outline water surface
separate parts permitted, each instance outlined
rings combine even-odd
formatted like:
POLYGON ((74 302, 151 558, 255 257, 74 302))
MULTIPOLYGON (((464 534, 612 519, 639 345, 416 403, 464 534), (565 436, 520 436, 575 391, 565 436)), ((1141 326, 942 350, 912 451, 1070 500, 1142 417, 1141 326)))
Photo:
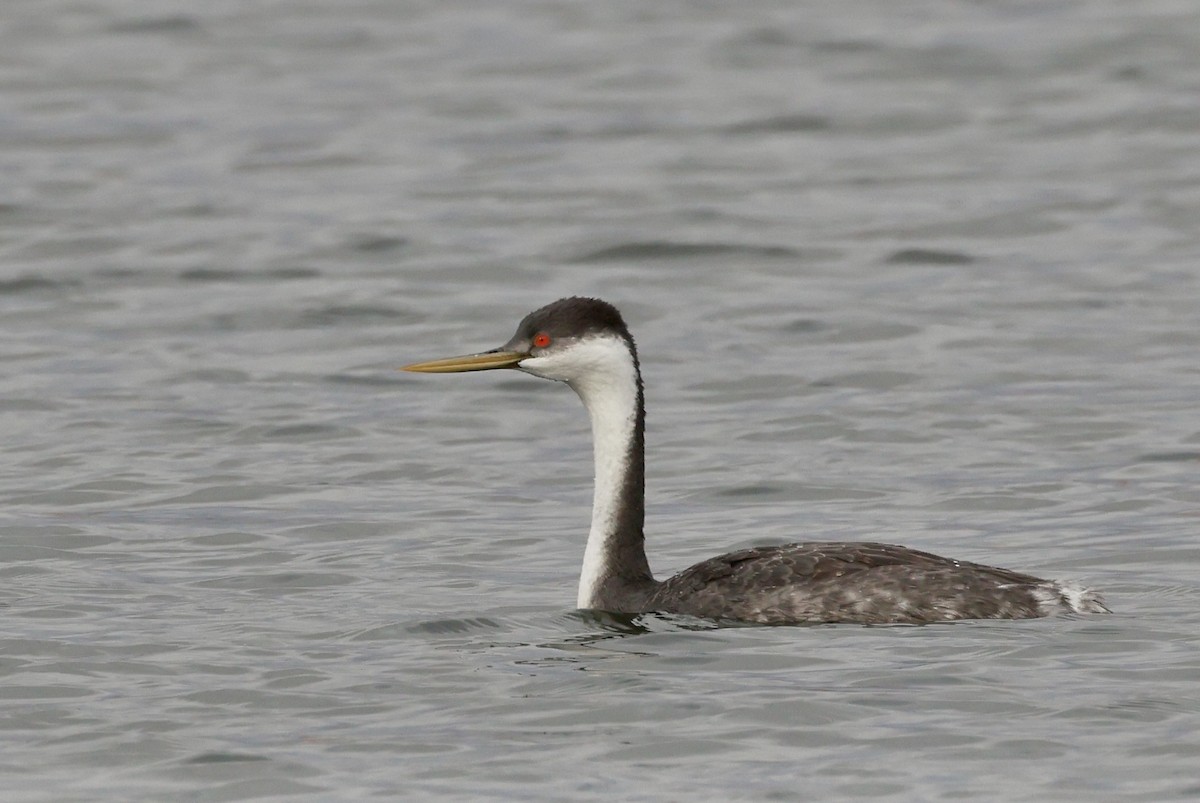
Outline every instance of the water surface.
POLYGON ((1188 800, 1200 796, 1200 491, 1200 309, 1199 10, 1187 2, 990 4, 935 2, 816 5, 297 2, 169 4, 8 0, 0 27, 0 616, 0 784, 6 800, 357 798, 576 800, 1188 800), (707 628, 670 618, 596 619, 571 610, 591 498, 587 419, 569 390, 520 375, 402 376, 398 364, 500 345, 525 312, 566 294, 599 295, 621 306, 641 346, 649 399, 649 550, 660 576, 732 547, 804 539, 877 539, 1057 577, 1103 588, 1114 615, 924 627, 707 628))

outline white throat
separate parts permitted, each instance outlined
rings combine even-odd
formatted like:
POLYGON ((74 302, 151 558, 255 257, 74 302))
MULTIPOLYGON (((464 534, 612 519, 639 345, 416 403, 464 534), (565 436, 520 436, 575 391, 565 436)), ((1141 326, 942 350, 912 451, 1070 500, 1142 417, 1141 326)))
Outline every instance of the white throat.
POLYGON ((599 608, 597 596, 602 582, 612 571, 623 482, 629 471, 630 449, 634 437, 638 412, 637 370, 631 352, 621 337, 598 335, 580 339, 558 354, 526 359, 518 366, 523 370, 543 377, 567 382, 582 400, 590 415, 593 439, 595 483, 591 525, 584 555, 577 600, 579 609, 599 608))

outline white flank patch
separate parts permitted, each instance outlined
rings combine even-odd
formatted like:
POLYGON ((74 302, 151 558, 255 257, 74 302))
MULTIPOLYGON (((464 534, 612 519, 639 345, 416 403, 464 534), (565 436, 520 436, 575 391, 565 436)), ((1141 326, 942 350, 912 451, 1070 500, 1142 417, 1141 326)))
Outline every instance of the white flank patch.
POLYGON ((1059 581, 1054 581, 1035 588, 1034 593, 1043 615, 1051 615, 1063 612, 1064 608, 1076 613, 1103 613, 1108 611, 1100 601, 1096 593, 1076 583, 1059 581))
POLYGON ((600 583, 609 572, 611 543, 615 528, 621 487, 628 468, 628 457, 637 417, 637 375, 632 356, 624 340, 615 336, 596 335, 578 340, 569 347, 547 356, 527 358, 518 365, 520 369, 540 377, 566 382, 576 391, 590 414, 593 435, 595 484, 591 526, 584 554, 577 600, 579 609, 596 609, 596 598, 600 583))
POLYGON ((1096 593, 1076 583, 1059 581, 1058 585, 1063 599, 1072 611, 1079 613, 1097 613, 1108 612, 1101 602, 1096 593))

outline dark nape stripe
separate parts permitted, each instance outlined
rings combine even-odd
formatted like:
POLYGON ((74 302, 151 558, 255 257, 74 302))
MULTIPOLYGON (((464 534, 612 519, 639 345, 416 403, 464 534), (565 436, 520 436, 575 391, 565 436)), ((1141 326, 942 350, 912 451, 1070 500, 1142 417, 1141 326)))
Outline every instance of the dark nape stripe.
POLYGON ((633 436, 629 444, 626 464, 627 470, 620 492, 619 509, 614 536, 613 573, 623 581, 644 585, 654 582, 645 551, 644 536, 645 464, 645 419, 644 388, 636 346, 627 331, 622 334, 632 356, 637 390, 637 408, 633 436))

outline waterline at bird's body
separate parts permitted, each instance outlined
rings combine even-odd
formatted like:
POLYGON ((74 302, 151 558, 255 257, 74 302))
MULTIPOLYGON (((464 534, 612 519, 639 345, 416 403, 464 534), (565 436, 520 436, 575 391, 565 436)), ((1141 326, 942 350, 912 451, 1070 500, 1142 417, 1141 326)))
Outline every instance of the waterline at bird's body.
POLYGON ((985 618, 1034 618, 1060 611, 1107 612, 1095 592, 1004 569, 949 559, 896 545, 846 542, 802 543, 747 549, 705 560, 660 583, 652 576, 644 549, 644 393, 635 344, 618 311, 603 300, 568 297, 527 315, 508 344, 490 352, 409 365, 405 370, 437 373, 514 368, 540 377, 565 382, 579 395, 590 415, 594 447, 595 485, 591 525, 585 550, 577 600, 578 608, 625 613, 660 612, 771 624, 818 622, 913 623, 985 618))

